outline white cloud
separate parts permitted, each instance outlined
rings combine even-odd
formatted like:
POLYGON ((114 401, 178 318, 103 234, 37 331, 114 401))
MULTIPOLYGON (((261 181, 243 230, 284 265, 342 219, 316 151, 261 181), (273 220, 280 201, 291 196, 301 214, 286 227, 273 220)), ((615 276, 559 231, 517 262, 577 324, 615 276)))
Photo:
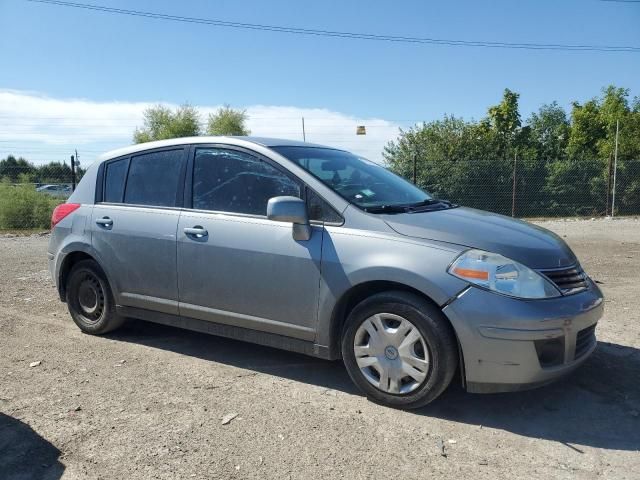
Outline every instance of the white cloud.
MULTIPOLYGON (((9 154, 20 155, 37 162, 66 159, 73 149, 77 148, 85 162, 90 161, 102 152, 131 143, 132 134, 136 126, 142 125, 142 111, 154 103, 138 102, 99 102, 82 99, 59 99, 32 92, 9 90, 0 90, 0 159, 9 154)), ((302 139, 302 117, 304 117, 307 141, 346 149, 375 161, 382 161, 381 153, 385 144, 397 136, 399 125, 382 119, 358 117, 324 109, 301 108, 290 106, 253 105, 244 107, 249 117, 247 123, 252 135, 293 139, 302 139), (365 125, 368 133, 364 136, 356 136, 357 125, 365 125)), ((204 123, 208 114, 219 107, 215 106, 198 106, 204 123)))

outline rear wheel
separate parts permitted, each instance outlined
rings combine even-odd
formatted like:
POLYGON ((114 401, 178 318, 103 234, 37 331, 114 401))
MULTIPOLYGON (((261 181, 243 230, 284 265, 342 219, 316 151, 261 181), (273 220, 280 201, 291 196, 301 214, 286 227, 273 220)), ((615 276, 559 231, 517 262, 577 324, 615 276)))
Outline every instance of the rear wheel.
POLYGON ((66 302, 73 320, 83 332, 97 335, 109 332, 122 325, 125 319, 116 313, 115 304, 111 290, 103 272, 96 262, 92 260, 82 260, 73 266, 67 278, 66 295, 66 302))
POLYGON ((346 322, 342 340, 342 353, 344 362, 351 377, 356 384, 370 399, 389 406, 405 408, 416 408, 426 405, 440 395, 448 386, 457 368, 457 346, 452 327, 439 309, 419 296, 404 292, 388 292, 374 295, 356 306, 350 314, 346 322))

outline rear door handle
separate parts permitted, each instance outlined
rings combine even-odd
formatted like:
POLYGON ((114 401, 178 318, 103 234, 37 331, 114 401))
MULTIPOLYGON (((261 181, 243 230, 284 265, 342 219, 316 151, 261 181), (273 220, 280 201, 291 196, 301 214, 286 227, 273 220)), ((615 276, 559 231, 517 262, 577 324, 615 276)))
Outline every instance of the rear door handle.
POLYGON ((96 220, 96 224, 106 227, 111 227, 113 224, 113 220, 108 217, 104 217, 96 220))
POLYGON ((194 227, 188 228, 190 227, 184 228, 184 233, 187 235, 195 236, 196 238, 200 238, 204 237, 208 235, 208 231, 204 228, 201 226, 196 226, 194 227))

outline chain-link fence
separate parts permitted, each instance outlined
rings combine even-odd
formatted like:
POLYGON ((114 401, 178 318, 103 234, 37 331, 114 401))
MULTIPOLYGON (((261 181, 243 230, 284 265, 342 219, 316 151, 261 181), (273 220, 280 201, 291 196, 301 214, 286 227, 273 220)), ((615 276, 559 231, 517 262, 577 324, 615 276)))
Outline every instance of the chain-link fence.
MULTIPOLYGON (((416 180, 419 185, 437 197, 450 200, 458 204, 521 218, 586 216, 591 217, 611 215, 640 215, 640 160, 618 161, 617 167, 601 160, 552 161, 543 164, 513 161, 460 161, 418 162, 416 180), (615 200, 614 195, 614 175, 615 179, 615 200)), ((58 168, 42 169, 36 174, 20 168, 4 169, 0 178, 0 230, 31 229, 48 229, 53 208, 67 199, 72 192, 73 181, 70 169, 58 168)), ((408 172, 400 172, 412 181, 413 173, 410 167, 408 172)), ((76 180, 80 179, 83 172, 79 170, 76 180)))
MULTIPOLYGON (((479 160, 459 161, 421 161, 417 158, 415 170, 416 183, 435 196, 466 206, 522 218, 553 217, 593 217, 615 215, 640 215, 640 160, 621 160, 616 164, 597 159, 589 160, 567 160, 543 162, 520 161, 516 158, 509 161, 479 160)), ((412 165, 404 165, 406 171, 397 172, 413 181, 412 165)))

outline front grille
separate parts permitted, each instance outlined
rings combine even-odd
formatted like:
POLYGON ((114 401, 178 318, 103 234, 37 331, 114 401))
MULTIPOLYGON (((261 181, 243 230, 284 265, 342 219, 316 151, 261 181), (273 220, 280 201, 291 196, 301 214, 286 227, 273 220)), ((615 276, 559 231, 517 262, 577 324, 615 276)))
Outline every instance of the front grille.
POLYGON ((587 277, 580 266, 570 267, 569 268, 539 271, 556 285, 564 295, 568 295, 582 291, 588 288, 587 277))
POLYGON ((575 356, 574 358, 577 359, 585 355, 590 348, 594 345, 596 341, 595 332, 596 326, 595 324, 578 332, 576 339, 575 356))

